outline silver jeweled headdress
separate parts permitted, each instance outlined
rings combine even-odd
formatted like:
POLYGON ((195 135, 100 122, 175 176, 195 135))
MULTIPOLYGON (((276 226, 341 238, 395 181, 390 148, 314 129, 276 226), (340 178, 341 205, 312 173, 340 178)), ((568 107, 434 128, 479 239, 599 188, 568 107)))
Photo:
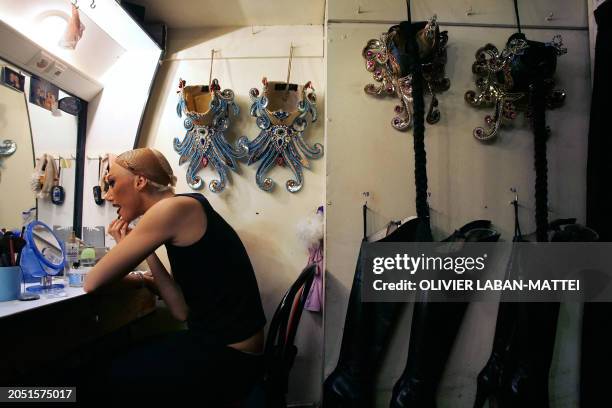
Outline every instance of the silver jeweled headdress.
MULTIPOLYGON (((361 53, 366 61, 366 70, 373 73, 374 80, 381 84, 370 83, 366 85, 364 90, 367 94, 375 96, 397 96, 401 103, 395 107, 395 116, 392 120, 392 126, 396 129, 402 131, 409 129, 412 125, 413 110, 412 105, 412 73, 403 72, 397 57, 402 51, 400 45, 400 26, 396 26, 390 28, 388 32, 382 34, 380 39, 370 39, 361 53)), ((425 25, 419 32, 419 54, 423 54, 421 60, 422 73, 425 84, 425 90, 433 95, 426 117, 427 123, 434 124, 439 121, 440 115, 436 93, 448 90, 450 86, 450 80, 445 76, 446 52, 446 45, 448 41, 448 31, 440 31, 434 15, 425 25)))
MULTIPOLYGON (((490 141, 496 137, 504 120, 513 120, 518 116, 518 112, 524 112, 529 116, 528 103, 528 91, 524 89, 516 89, 516 80, 513 75, 519 68, 520 58, 530 46, 528 41, 517 38, 509 41, 507 45, 500 53, 494 45, 488 44, 478 50, 475 56, 476 60, 472 66, 473 73, 477 76, 476 83, 477 91, 468 90, 464 97, 467 103, 475 107, 489 107, 494 106, 494 114, 485 116, 485 127, 476 127, 473 132, 473 136, 480 141, 490 141)), ((554 83, 553 78, 546 78, 549 90, 546 96, 546 104, 548 108, 556 108, 562 105, 565 98, 565 90, 553 89, 554 83)), ((545 44, 554 48, 556 55, 564 55, 568 50, 563 47, 561 36, 557 34, 551 42, 545 44)))

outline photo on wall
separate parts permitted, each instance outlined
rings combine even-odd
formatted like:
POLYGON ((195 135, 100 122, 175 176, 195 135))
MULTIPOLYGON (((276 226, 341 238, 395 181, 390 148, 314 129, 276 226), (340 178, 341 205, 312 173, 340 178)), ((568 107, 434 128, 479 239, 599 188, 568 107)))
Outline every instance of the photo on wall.
POLYGON ((59 93, 59 88, 47 81, 32 75, 30 85, 29 100, 30 102, 50 111, 57 109, 59 93))
POLYGON ((5 66, 2 70, 2 77, 1 79, 3 84, 7 85, 19 91, 23 92, 24 90, 25 77, 17 72, 5 66))

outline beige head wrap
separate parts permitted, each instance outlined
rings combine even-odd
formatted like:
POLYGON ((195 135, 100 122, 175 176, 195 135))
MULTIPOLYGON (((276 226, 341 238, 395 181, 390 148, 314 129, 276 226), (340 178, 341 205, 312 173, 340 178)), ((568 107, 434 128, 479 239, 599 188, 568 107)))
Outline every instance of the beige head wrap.
POLYGON ((139 148, 122 153, 115 159, 114 163, 130 171, 135 174, 143 176, 152 181, 163 186, 175 186, 176 182, 176 178, 173 174, 172 168, 162 153, 154 149, 148 148, 139 148))

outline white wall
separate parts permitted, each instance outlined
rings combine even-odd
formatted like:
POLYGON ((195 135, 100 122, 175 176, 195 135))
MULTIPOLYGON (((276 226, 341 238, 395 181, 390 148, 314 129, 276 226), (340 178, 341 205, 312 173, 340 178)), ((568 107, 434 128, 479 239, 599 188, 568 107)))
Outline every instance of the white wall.
MULTIPOLYGON (((412 19, 422 21, 436 14, 441 22, 450 22, 470 25, 481 24, 502 24, 515 26, 516 22, 513 1, 472 0, 468 1, 433 0, 411 0, 412 19)), ((567 27, 587 27, 587 12, 585 0, 532 0, 518 2, 522 26, 567 27)), ((406 2, 393 0, 362 0, 358 2, 347 0, 328 0, 328 19, 332 22, 362 21, 367 22, 398 22, 407 16, 406 2)))
MULTIPOLYGON (((373 232, 385 227, 388 222, 415 214, 412 132, 400 133, 390 126, 396 100, 372 98, 363 92, 364 85, 374 81, 365 68, 361 52, 368 39, 377 38, 405 13, 404 4, 368 1, 361 2, 360 14, 353 2, 336 0, 328 3, 331 22, 327 34, 328 47, 327 70, 327 177, 326 181, 327 217, 326 232, 327 254, 325 340, 325 377, 335 368, 340 347, 346 309, 362 233, 361 214, 362 192, 369 191, 369 231, 373 232), (390 21, 384 24, 364 23, 371 20, 390 21)), ((438 96, 442 118, 438 124, 426 127, 426 144, 432 226, 437 237, 441 238, 471 220, 481 218, 491 219, 507 241, 512 238, 513 216, 509 203, 513 196, 509 187, 518 187, 523 231, 534 231, 534 203, 533 136, 521 116, 513 127, 506 127, 497 141, 489 145, 480 144, 472 136, 473 127, 482 125, 486 112, 468 107, 462 98, 466 90, 475 88, 471 67, 476 50, 489 41, 502 48, 513 29, 445 26, 449 33, 447 73, 451 81, 450 90, 438 96)), ((588 30, 531 30, 524 30, 528 38, 549 42, 554 34, 561 33, 569 54, 558 58, 557 85, 567 90, 567 99, 563 108, 546 113, 553 134, 548 143, 550 219, 569 216, 585 219, 585 188, 590 79, 588 30)), ((438 394, 439 407, 472 407, 475 390, 475 379, 490 353, 497 306, 492 303, 471 306, 465 318, 438 394)), ((555 355, 551 375, 552 407, 576 407, 578 398, 579 344, 579 306, 562 304, 555 355)), ((514 24, 512 2, 474 2, 475 17, 465 17, 465 10, 454 3, 413 1, 415 12, 421 19, 426 12, 437 12, 442 22, 514 24)), ((406 311, 390 347, 379 378, 379 406, 388 406, 391 388, 405 367, 409 339, 411 306, 406 303, 406 311)), ((568 0, 563 2, 524 2, 523 23, 545 25, 549 8, 559 18, 549 24, 586 26, 586 4, 568 0)))
POLYGON ((106 226, 117 215, 110 205, 97 206, 93 199, 92 188, 98 184, 98 157, 108 153, 119 153, 133 148, 140 123, 161 53, 160 49, 117 3, 111 0, 102 0, 94 10, 87 9, 87 15, 125 50, 113 65, 99 79, 104 85, 104 90, 91 100, 88 107, 83 206, 83 218, 82 223, 84 227, 106 226))
MULTIPOLYGON (((211 47, 219 51, 215 56, 213 78, 218 78, 222 89, 229 88, 234 91, 241 110, 239 117, 234 120, 227 135, 228 140, 234 142, 239 136, 246 135, 252 140, 259 132, 254 120, 249 114, 250 101, 247 93, 253 86, 260 89, 263 75, 270 80, 286 80, 289 47, 291 42, 296 46, 292 67, 291 81, 301 84, 312 81, 317 95, 318 121, 308 127, 305 139, 310 144, 323 143, 325 88, 324 75, 322 26, 306 26, 284 27, 257 27, 258 32, 254 35, 250 27, 188 30, 170 30, 168 58, 161 67, 144 124, 142 144, 156 148, 165 154, 178 178, 177 192, 190 192, 185 180, 186 164, 178 167, 178 156, 172 145, 174 137, 184 137, 183 119, 176 116, 177 88, 179 78, 185 79, 188 85, 208 84, 211 47)), ((324 160, 312 160, 312 171, 305 170, 304 186, 300 192, 292 194, 285 190, 284 183, 292 175, 288 169, 274 168, 270 174, 277 184, 273 193, 266 193, 257 187, 254 180, 256 165, 240 164, 241 174, 232 174, 230 183, 221 194, 213 194, 207 189, 201 191, 210 201, 213 206, 235 229, 243 241, 254 266, 268 322, 282 295, 306 265, 307 252, 296 236, 296 224, 324 202, 324 160)), ((322 363, 322 339, 321 316, 304 311, 296 342, 299 352, 291 375, 289 402, 314 402, 319 400, 322 363)), ((207 182, 216 176, 209 167, 199 173, 207 182)))
POLYGON ((128 51, 122 55, 115 65, 108 70, 105 76, 105 88, 89 104, 88 111, 85 168, 83 192, 83 216, 82 225, 91 227, 100 226, 106 226, 117 215, 110 205, 97 206, 93 199, 92 188, 97 185, 99 180, 98 175, 99 162, 96 158, 107 153, 120 153, 133 148, 141 116, 145 106, 159 55, 159 50, 128 51))

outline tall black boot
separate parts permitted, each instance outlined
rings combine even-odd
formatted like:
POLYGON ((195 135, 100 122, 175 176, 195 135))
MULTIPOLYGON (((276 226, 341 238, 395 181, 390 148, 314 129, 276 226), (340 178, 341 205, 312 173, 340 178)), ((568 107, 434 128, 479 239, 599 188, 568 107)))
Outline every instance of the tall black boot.
POLYGON ((549 404, 548 382, 549 378, 549 371, 553 355, 559 306, 558 301, 548 303, 517 303, 517 319, 515 339, 516 349, 515 357, 516 361, 512 374, 505 379, 504 390, 499 404, 500 408, 522 407, 547 408, 549 404))
MULTIPOLYGON (((341 348, 337 366, 324 383, 323 408, 369 408, 373 406, 374 388, 376 375, 385 350, 402 307, 403 303, 373 302, 362 303, 361 294, 363 272, 361 266, 361 259, 364 244, 362 244, 352 287, 346 316, 341 348)), ((378 242, 413 242, 421 228, 419 219, 413 219, 400 226, 397 230, 378 242)))
POLYGON ((407 365, 402 375, 393 388, 392 398, 390 407, 395 408, 413 407, 417 408, 435 408, 435 393, 453 343, 468 303, 453 303, 417 302, 415 306, 412 321, 407 365))
MULTIPOLYGON (((498 309, 494 338, 491 354, 485 366, 480 372, 477 378, 477 390, 474 408, 482 408, 488 398, 496 398, 501 394, 503 379, 506 377, 505 372, 513 372, 515 359, 516 347, 512 347, 514 335, 516 330, 516 325, 518 309, 516 303, 503 302, 503 297, 498 309)), ((513 243, 525 242, 521 231, 518 213, 519 206, 517 197, 512 203, 514 210, 514 232, 513 243)), ((516 260, 516 250, 513 246, 506 269, 504 278, 507 279, 511 278, 511 274, 516 260)))
MULTIPOLYGON (((436 302, 416 302, 414 308, 411 327, 407 364, 402 375, 393 388, 391 408, 432 408, 436 407, 435 394, 468 304, 467 302, 442 303, 436 302)), ((468 224, 443 241, 451 242, 455 241, 478 242, 494 242, 498 240, 500 234, 490 228, 492 222, 484 220, 480 220, 468 224)))
POLYGON ((516 353, 516 347, 512 347, 513 345, 512 339, 515 333, 518 310, 516 303, 504 302, 500 302, 498 311, 493 345, 491 354, 485 366, 478 375, 477 380, 477 390, 474 408, 482 408, 488 399, 496 400, 502 391, 503 381, 506 377, 506 373, 514 371, 514 365, 516 353))
MULTIPOLYGON (((516 330, 512 343, 512 348, 516 347, 516 363, 512 371, 504 381, 501 406, 506 407, 522 406, 544 408, 548 408, 548 378, 554 347, 559 306, 559 302, 541 303, 531 303, 521 302, 516 304, 517 310, 516 330)), ((548 203, 547 159, 546 144, 549 135, 545 115, 546 101, 545 96, 552 87, 552 82, 546 79, 543 70, 534 68, 532 81, 529 86, 529 113, 534 136, 535 181, 536 223, 536 238, 538 242, 549 242, 548 203)), ((535 50, 535 46, 528 49, 536 57, 542 57, 535 50)), ((529 62, 529 53, 525 53, 525 61, 529 62)), ((550 54, 554 56, 554 50, 550 49, 550 54)), ((541 61, 541 58, 535 58, 534 61, 541 61)), ((547 65, 541 62, 541 67, 547 65)))
MULTIPOLYGON (((518 304, 516 340, 517 353, 516 366, 513 373, 505 382, 502 407, 532 407, 545 408, 549 407, 549 395, 548 391, 549 373, 553 355, 556 336, 557 321, 560 304, 556 302, 549 302, 545 303, 522 303, 518 304)), ((571 220, 558 220, 550 223, 549 228, 550 242, 592 242, 598 240, 598 234, 594 231, 575 223, 571 220)))

